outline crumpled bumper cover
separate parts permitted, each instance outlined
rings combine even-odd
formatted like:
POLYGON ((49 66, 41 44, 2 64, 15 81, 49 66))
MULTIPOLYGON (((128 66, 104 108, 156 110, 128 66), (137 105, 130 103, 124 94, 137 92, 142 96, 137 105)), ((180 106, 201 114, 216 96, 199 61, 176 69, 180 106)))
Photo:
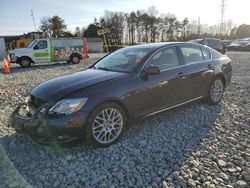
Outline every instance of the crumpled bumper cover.
POLYGON ((24 116, 19 113, 21 108, 27 107, 27 105, 23 103, 16 108, 14 112, 10 116, 8 126, 14 128, 17 132, 26 134, 41 143, 60 142, 69 142, 76 139, 81 138, 84 134, 84 128, 83 128, 87 118, 87 115, 83 112, 80 111, 70 115, 50 116, 49 115, 39 116, 37 112, 32 116, 24 116))

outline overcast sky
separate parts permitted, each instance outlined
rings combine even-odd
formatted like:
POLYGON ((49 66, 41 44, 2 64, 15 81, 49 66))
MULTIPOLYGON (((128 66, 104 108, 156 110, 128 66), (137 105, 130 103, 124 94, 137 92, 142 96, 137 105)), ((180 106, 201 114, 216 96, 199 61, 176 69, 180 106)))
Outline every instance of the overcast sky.
MULTIPOLYGON (((151 6, 155 6, 160 13, 171 13, 176 15, 178 19, 182 20, 185 16, 192 20, 197 20, 199 16, 202 24, 214 25, 219 23, 220 17, 220 8, 221 0, 88 0, 90 1, 84 0, 0 0, 0 35, 11 35, 27 33, 27 32, 34 31, 34 26, 31 15, 31 9, 33 10, 36 24, 38 29, 41 18, 45 16, 49 17, 54 15, 58 15, 64 19, 70 31, 74 31, 75 27, 80 26, 86 26, 93 21, 94 17, 100 18, 104 13, 104 10, 129 12, 139 10, 146 9, 151 6)), ((234 23, 238 25, 243 23, 250 24, 250 0, 226 0, 226 6, 225 19, 232 19, 234 23)))

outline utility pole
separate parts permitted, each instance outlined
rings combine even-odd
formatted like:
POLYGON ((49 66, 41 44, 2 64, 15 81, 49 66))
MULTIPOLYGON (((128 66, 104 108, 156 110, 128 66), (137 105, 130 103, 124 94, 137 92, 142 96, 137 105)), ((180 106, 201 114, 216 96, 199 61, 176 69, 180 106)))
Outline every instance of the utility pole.
POLYGON ((221 15, 220 26, 220 33, 223 35, 225 32, 225 19, 224 21, 225 17, 225 13, 226 5, 226 0, 221 0, 221 4, 220 11, 221 15))
POLYGON ((34 17, 34 13, 32 9, 31 12, 31 16, 33 20, 34 27, 35 31, 37 31, 36 26, 35 20, 34 17))
POLYGON ((201 33, 201 29, 200 16, 198 19, 198 23, 197 34, 200 35, 201 33))

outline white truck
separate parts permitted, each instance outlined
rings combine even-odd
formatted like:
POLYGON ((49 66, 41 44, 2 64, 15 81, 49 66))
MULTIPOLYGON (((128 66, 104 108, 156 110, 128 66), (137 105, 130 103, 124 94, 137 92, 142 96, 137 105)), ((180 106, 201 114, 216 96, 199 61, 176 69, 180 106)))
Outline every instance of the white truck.
POLYGON ((24 67, 28 67, 33 63, 53 62, 66 61, 76 64, 80 62, 82 59, 84 50, 84 46, 85 42, 84 38, 49 38, 45 39, 36 39, 30 43, 28 47, 26 48, 18 48, 10 51, 10 57, 11 63, 16 63, 20 64, 20 66, 24 67))

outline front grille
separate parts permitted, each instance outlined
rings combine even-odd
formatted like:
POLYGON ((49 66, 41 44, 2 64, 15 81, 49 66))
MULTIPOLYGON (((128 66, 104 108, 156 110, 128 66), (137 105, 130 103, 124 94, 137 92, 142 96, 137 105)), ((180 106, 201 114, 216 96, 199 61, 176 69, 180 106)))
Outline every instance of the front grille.
POLYGON ((45 104, 45 102, 44 101, 40 99, 35 97, 36 96, 31 95, 30 100, 30 105, 36 107, 34 108, 38 108, 45 104))

